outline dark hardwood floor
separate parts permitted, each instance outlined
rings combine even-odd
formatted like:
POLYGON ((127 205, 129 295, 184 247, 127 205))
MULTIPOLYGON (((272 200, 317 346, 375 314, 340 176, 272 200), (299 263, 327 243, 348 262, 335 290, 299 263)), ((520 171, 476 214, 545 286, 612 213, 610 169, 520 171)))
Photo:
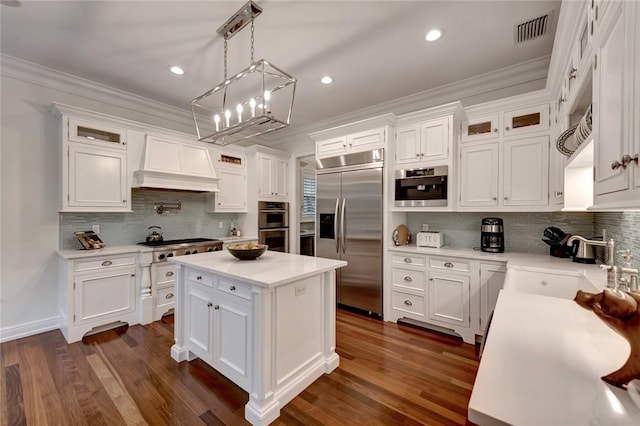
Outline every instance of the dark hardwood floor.
MULTIPOLYGON (((178 364, 168 356, 173 340, 172 316, 162 321, 113 330, 87 337, 84 341, 68 345, 58 330, 1 344, 1 417, 3 425, 235 425, 248 424, 244 419, 244 406, 248 400, 248 395, 199 359, 178 364)), ((331 374, 322 376, 281 410, 281 415, 273 425, 381 425, 470 424, 465 416, 478 365, 477 348, 452 337, 412 327, 387 323, 338 309, 337 320, 337 351, 340 356, 340 366, 331 374)))

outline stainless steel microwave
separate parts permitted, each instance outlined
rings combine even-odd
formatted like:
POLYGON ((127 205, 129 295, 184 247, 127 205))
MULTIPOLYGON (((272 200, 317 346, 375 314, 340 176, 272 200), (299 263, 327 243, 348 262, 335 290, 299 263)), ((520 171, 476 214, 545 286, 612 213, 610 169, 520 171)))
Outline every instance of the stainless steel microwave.
POLYGON ((448 183, 448 166, 439 166, 431 168, 405 169, 397 170, 395 174, 395 206, 402 207, 420 207, 447 206, 448 183))

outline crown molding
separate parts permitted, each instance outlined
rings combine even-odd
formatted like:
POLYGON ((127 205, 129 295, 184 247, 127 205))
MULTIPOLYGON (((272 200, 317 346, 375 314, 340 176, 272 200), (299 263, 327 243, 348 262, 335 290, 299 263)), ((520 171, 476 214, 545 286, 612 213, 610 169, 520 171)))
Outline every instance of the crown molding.
POLYGON ((396 116, 393 114, 385 114, 379 116, 373 117, 343 125, 327 129, 317 132, 309 134, 308 136, 316 141, 336 137, 343 136, 351 133, 355 133, 368 130, 375 128, 387 126, 393 126, 396 122, 396 116))
POLYGON ((383 103, 347 114, 321 121, 308 126, 296 128, 290 130, 286 129, 279 131, 278 135, 264 139, 264 143, 275 147, 309 138, 309 134, 336 127, 375 116, 392 113, 400 118, 404 114, 456 101, 463 101, 464 99, 531 82, 546 79, 551 55, 541 57, 436 88, 414 94, 383 103))

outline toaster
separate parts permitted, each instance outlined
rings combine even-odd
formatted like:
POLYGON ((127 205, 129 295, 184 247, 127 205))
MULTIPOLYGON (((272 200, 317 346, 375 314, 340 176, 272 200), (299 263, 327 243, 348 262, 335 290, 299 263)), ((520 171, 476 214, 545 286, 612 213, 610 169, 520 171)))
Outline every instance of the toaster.
POLYGON ((442 232, 418 232, 416 235, 416 245, 419 247, 427 247, 438 248, 442 247, 444 241, 444 237, 442 232))

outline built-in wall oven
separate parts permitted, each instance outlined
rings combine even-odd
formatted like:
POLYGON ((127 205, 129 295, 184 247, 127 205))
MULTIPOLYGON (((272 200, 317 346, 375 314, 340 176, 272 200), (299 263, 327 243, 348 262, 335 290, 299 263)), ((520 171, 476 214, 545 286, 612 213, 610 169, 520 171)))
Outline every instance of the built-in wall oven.
POLYGON ((259 201, 258 210, 259 243, 268 245, 271 251, 289 252, 289 203, 277 201, 259 201))

